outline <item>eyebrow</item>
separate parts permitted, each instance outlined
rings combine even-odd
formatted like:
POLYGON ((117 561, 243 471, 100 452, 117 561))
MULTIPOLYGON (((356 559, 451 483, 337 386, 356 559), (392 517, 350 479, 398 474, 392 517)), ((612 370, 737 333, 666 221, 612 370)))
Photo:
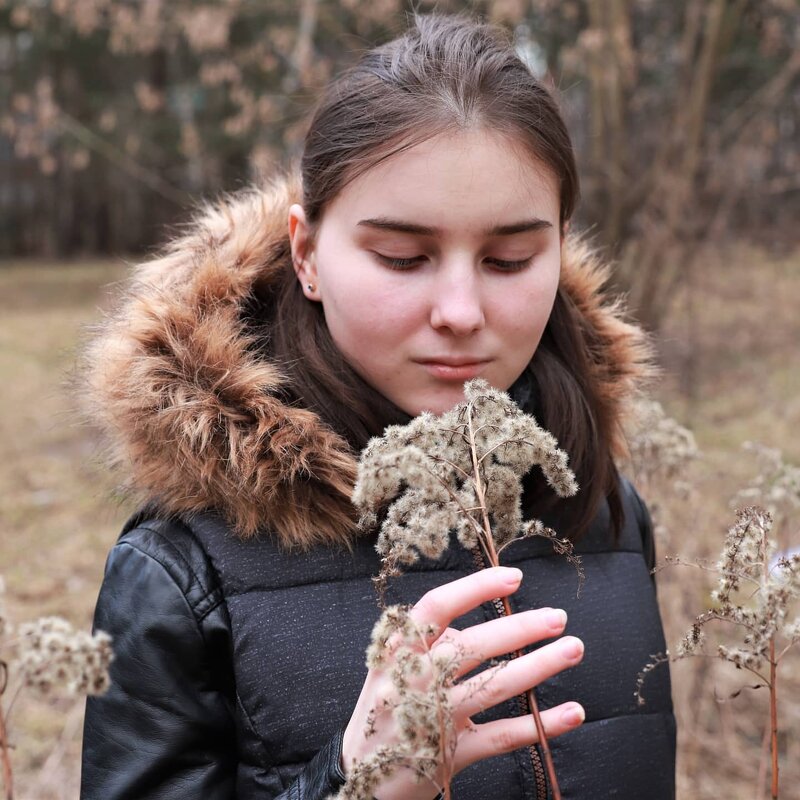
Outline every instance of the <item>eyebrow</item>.
MULTIPOLYGON (((441 229, 381 216, 381 217, 365 219, 358 222, 357 225, 383 230, 395 231, 395 232, 429 236, 436 236, 442 233, 441 229)), ((504 225, 500 225, 483 231, 485 236, 506 236, 528 231, 534 231, 545 230, 553 227, 549 221, 533 218, 504 225)))

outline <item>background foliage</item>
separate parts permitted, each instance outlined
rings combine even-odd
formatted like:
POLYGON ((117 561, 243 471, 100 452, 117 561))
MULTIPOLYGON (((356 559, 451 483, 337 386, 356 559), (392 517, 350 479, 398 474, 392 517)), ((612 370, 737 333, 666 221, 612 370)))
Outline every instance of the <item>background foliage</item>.
MULTIPOLYGON (((253 180, 299 152, 307 116, 320 87, 363 49, 400 33, 412 4, 403 0, 272 0, 268 4, 243 0, 0 0, 0 163, 8 174, 0 190, 0 255, 140 252, 164 237, 164 225, 184 218, 192 202, 253 180)), ((787 239, 800 207, 798 132, 800 126, 800 14, 796 0, 568 0, 416 1, 419 11, 469 9, 509 28, 519 51, 547 84, 558 89, 578 150, 585 193, 578 223, 590 227, 619 260, 618 283, 631 290, 641 318, 654 327, 660 323, 666 298, 692 273, 702 244, 731 234, 787 239)))
MULTIPOLYGON (((368 47, 402 32, 410 3, 403 0, 217 0, 0 0, 0 382, 0 574, 7 576, 9 609, 17 619, 57 613, 88 629, 106 554, 129 510, 109 502, 111 483, 94 465, 92 434, 76 426, 64 382, 82 325, 98 318, 110 285, 127 274, 122 259, 135 259, 164 239, 170 226, 185 220, 197 202, 251 182, 298 154, 308 113, 324 81, 368 47)), ((689 495, 653 485, 647 499, 662 509, 658 553, 715 559, 732 518, 729 501, 757 469, 740 445, 748 439, 783 448, 787 461, 800 463, 796 431, 800 421, 800 273, 795 229, 800 205, 800 11, 796 0, 505 0, 470 2, 416 0, 419 11, 472 9, 506 26, 532 69, 557 91, 577 147, 583 190, 577 227, 587 229, 617 262, 616 279, 657 338, 665 373, 658 395, 671 414, 694 430, 704 456, 693 468, 689 495)), ((758 798, 766 704, 756 691, 721 704, 740 684, 721 664, 675 664, 674 693, 679 720, 679 798, 758 798)), ((82 702, 33 701, 20 711, 15 752, 21 798, 77 798, 82 702)), ((659 575, 659 597, 671 643, 706 602, 704 575, 672 572, 659 575)), ((784 744, 782 784, 790 791, 800 780, 800 668, 787 660, 781 720, 784 744)), ((786 544, 798 543, 797 522, 785 532, 786 544)))

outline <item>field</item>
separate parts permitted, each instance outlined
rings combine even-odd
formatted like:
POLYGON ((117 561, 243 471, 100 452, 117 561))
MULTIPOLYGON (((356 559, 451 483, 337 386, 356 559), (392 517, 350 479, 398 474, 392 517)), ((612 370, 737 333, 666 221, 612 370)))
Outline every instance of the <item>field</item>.
MULTIPOLYGON (((123 263, 0 264, 0 381, 3 385, 0 448, 0 573, 6 580, 10 616, 17 621, 54 613, 88 629, 106 555, 129 509, 113 499, 113 483, 95 461, 96 444, 90 432, 77 423, 66 385, 83 326, 97 320, 108 301, 109 285, 126 274, 123 263)), ((665 509, 658 553, 715 559, 733 515, 728 502, 755 474, 756 465, 740 445, 747 439, 782 448, 786 459, 800 464, 800 272, 800 253, 778 256, 743 247, 708 257, 690 292, 676 298, 659 345, 665 373, 654 393, 671 414, 694 431, 703 456, 686 476, 694 486, 688 499, 668 493, 656 498, 665 509)), ((679 797, 688 800, 724 797, 730 800, 758 798, 763 736, 768 713, 766 690, 746 691, 733 700, 728 695, 753 681, 727 664, 693 658, 673 665, 673 691, 680 728, 679 797)), ((17 795, 22 800, 64 800, 78 797, 80 737, 83 703, 66 700, 44 701, 22 696, 12 718, 17 795)), ((670 567, 659 574, 659 596, 670 643, 677 642, 692 616, 705 608, 709 575, 687 567, 670 567)), ((789 654, 781 669, 782 797, 790 798, 800 782, 800 654, 789 654)), ((798 544, 800 521, 794 520, 794 543, 798 544)))

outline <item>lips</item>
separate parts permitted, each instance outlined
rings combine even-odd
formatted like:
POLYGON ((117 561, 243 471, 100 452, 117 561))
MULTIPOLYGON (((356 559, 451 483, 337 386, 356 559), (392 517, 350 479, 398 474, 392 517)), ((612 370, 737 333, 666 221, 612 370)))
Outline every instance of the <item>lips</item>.
POLYGON ((449 362, 460 361, 456 364, 440 361, 427 361, 419 362, 430 374, 437 378, 442 380, 463 382, 477 376, 489 362, 485 360, 483 361, 468 361, 466 362, 462 359, 449 359, 449 362))
POLYGON ((420 360, 418 363, 439 365, 455 367, 487 363, 488 360, 474 357, 442 357, 420 360))

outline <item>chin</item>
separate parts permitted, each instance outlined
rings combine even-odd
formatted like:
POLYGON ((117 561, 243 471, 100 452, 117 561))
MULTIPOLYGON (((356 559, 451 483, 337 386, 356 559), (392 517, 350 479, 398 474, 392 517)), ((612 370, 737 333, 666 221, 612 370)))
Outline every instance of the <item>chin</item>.
POLYGON ((405 411, 413 416, 417 416, 424 411, 428 411, 438 416, 450 410, 455 406, 464 401, 463 385, 440 391, 427 394, 424 398, 417 400, 410 399, 408 402, 401 404, 405 411))

